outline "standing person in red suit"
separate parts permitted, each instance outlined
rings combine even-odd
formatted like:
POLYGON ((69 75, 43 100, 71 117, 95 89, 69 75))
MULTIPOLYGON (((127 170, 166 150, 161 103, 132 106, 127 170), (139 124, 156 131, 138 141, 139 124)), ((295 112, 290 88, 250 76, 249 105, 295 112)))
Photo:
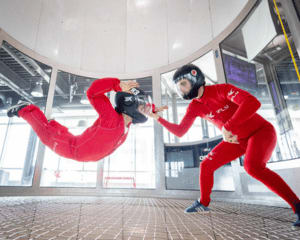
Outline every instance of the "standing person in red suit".
POLYGON ((98 119, 94 123, 91 127, 87 128, 81 135, 75 136, 69 132, 67 128, 63 126, 54 120, 48 121, 43 112, 38 107, 27 102, 21 102, 9 109, 7 113, 8 117, 18 116, 24 119, 30 124, 42 142, 60 156, 71 159, 83 162, 92 161, 97 161, 110 154, 118 148, 126 139, 130 125, 147 121, 147 117, 142 113, 147 103, 147 97, 141 89, 135 88, 139 85, 134 81, 121 82, 116 78, 104 78, 95 80, 87 91, 87 96, 90 102, 99 115, 98 119), (115 99, 116 105, 115 110, 109 100, 104 94, 111 91, 117 91, 115 99))
POLYGON ((232 85, 228 84, 218 84, 210 86, 205 86, 205 77, 199 68, 191 63, 178 69, 174 75, 173 80, 179 95, 186 99, 192 100, 189 105, 185 115, 180 124, 171 123, 162 118, 156 113, 149 114, 172 133, 179 137, 183 136, 192 125, 196 117, 201 117, 211 122, 222 131, 223 137, 223 141, 216 146, 201 163, 200 168, 200 188, 201 194, 200 199, 196 201, 184 211, 188 213, 208 210, 213 183, 214 171, 241 156, 245 154, 244 167, 247 173, 264 184, 272 191, 278 195, 288 203, 296 214, 298 219, 293 226, 300 226, 300 200, 280 176, 266 167, 266 164, 270 158, 275 147, 277 139, 274 127, 266 120, 256 113, 262 104, 256 98, 247 92, 232 85))

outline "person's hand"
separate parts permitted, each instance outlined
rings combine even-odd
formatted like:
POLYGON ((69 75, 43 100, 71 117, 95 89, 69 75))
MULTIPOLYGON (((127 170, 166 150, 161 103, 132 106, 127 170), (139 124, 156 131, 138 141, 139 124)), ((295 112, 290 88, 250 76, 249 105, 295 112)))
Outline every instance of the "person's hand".
POLYGON ((151 111, 146 114, 147 116, 152 118, 156 120, 158 120, 159 116, 160 117, 157 113, 154 113, 151 111))
POLYGON ((153 113, 152 106, 149 104, 145 105, 147 106, 141 105, 138 107, 139 112, 146 116, 153 118, 156 120, 160 117, 159 116, 157 113, 153 113))
POLYGON ((138 107, 138 111, 144 115, 147 116, 149 116, 150 112, 152 112, 152 108, 150 104, 146 104, 148 105, 139 105, 138 107))
POLYGON ((169 106, 163 105, 165 106, 159 107, 160 108, 155 107, 154 113, 162 112, 163 111, 169 108, 167 107, 169 106))
POLYGON ((122 90, 122 92, 129 92, 130 94, 130 89, 135 87, 139 87, 139 84, 134 80, 131 80, 127 81, 121 81, 119 85, 122 90))
POLYGON ((153 105, 149 104, 144 107, 141 107, 139 110, 140 112, 146 116, 150 117, 156 120, 160 117, 158 114, 158 112, 160 112, 166 109, 168 109, 168 106, 163 106, 159 108, 155 107, 154 112, 152 106, 153 105))
POLYGON ((226 130, 223 126, 222 131, 223 139, 226 143, 227 142, 235 144, 239 144, 237 135, 233 135, 230 131, 226 130))
POLYGON ((158 120, 159 116, 160 117, 158 113, 163 111, 169 108, 167 107, 169 106, 163 105, 165 106, 162 106, 158 108, 157 109, 156 105, 154 111, 152 108, 152 110, 149 114, 149 116, 156 120, 158 120))

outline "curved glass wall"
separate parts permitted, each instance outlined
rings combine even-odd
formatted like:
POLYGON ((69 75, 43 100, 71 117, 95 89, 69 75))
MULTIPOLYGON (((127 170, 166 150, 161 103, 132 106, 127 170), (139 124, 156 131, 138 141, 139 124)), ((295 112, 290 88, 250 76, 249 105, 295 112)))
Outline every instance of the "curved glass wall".
MULTIPOLYGON (((274 162, 298 158, 300 146, 298 141, 300 132, 298 127, 300 122, 299 114, 300 110, 298 107, 300 102, 299 87, 300 86, 284 36, 277 21, 273 21, 275 13, 272 4, 268 5, 268 1, 262 1, 252 14, 228 37, 221 43, 222 55, 225 73, 227 82, 237 86, 249 92, 258 98, 262 105, 258 112, 262 116, 274 125, 276 129, 278 140, 276 148, 269 162, 274 162)), ((292 49, 299 67, 299 58, 286 22, 283 23, 288 32, 288 38, 292 45, 292 49)))
MULTIPOLYGON (((281 150, 284 152, 281 157, 281 160, 295 159, 300 157, 300 141, 299 143, 300 135, 300 82, 297 77, 294 65, 293 65, 290 57, 287 58, 274 65, 275 70, 278 81, 278 90, 281 93, 282 109, 277 115, 277 120, 281 126, 280 133, 281 140, 284 144, 284 148, 281 150), (287 118, 287 121, 282 120, 287 118)), ((300 61, 299 57, 295 51, 297 65, 300 70, 300 61)))
MULTIPOLYGON (((30 188, 12 188, 19 193, 46 193, 52 186, 51 193, 60 195, 63 191, 59 187, 78 187, 74 189, 69 189, 68 193, 85 193, 90 196, 102 192, 122 192, 106 189, 135 189, 153 189, 161 176, 166 176, 166 186, 161 186, 159 191, 167 189, 198 190, 199 164, 220 139, 221 132, 207 121, 198 118, 188 133, 180 139, 163 129, 163 147, 160 141, 156 142, 154 155, 154 134, 157 139, 161 137, 159 128, 154 132, 152 119, 143 125, 131 127, 129 136, 125 143, 111 155, 98 162, 82 163, 60 157, 39 143, 38 139, 27 123, 19 118, 10 119, 6 117, 7 108, 21 99, 37 104, 44 112, 47 100, 54 103, 46 109, 48 113, 52 112, 51 117, 67 127, 75 135, 82 133, 98 116, 86 101, 85 91, 95 79, 57 70, 57 64, 49 63, 55 68, 46 65, 27 56, 13 47, 15 40, 10 40, 12 45, 4 41, 0 50, 0 141, 1 145, 0 166, 0 186, 34 186, 30 188), (155 163, 155 159, 161 159, 161 153, 165 156, 165 169, 159 163, 155 163), (55 89, 49 89, 51 74, 55 89), (36 182, 32 182, 34 173, 36 182)), ((227 81, 249 91, 263 103, 259 113, 275 126, 278 137, 278 143, 270 162, 275 162, 299 158, 299 123, 300 119, 299 100, 299 83, 282 33, 274 15, 274 10, 267 4, 273 1, 261 1, 237 29, 221 43, 222 60, 227 81), (233 66, 242 74, 242 78, 249 79, 254 75, 254 81, 240 83, 231 71, 233 66)), ((216 172, 214 190, 235 191, 242 195, 249 192, 267 192, 253 180, 244 176, 243 168, 234 162, 234 164, 225 166, 216 172), (232 169, 237 173, 233 178, 232 169), (237 184, 242 190, 236 189, 237 184)), ((153 80, 157 84, 161 84, 161 95, 162 105, 168 105, 169 109, 163 112, 163 117, 171 122, 179 123, 189 102, 179 99, 172 86, 172 78, 174 70, 166 73, 159 72, 161 78, 153 80)), ((216 68, 220 74, 222 66, 216 65, 214 51, 210 50, 193 62, 200 67, 206 76, 207 84, 213 84, 217 81, 216 68)), ((297 161, 287 161, 281 165, 286 172, 299 171, 293 164, 297 161)), ((137 79, 152 94, 152 77, 137 79)), ((298 65, 299 61, 295 46, 291 45, 298 65)), ((284 19, 289 39, 293 43, 292 36, 284 19)), ((211 42, 209 48, 216 49, 215 42, 211 42)), ((159 68, 148 75, 155 77, 159 68)), ((113 94, 107 94, 112 103, 114 98, 113 94)), ((1 191, 8 192, 7 188, 1 187, 1 191)), ((72 71, 81 74, 78 68, 72 71)), ((49 62, 40 56, 41 61, 49 62)), ((131 193, 136 191, 122 190, 131 193)), ((31 56, 37 56, 32 51, 31 56)))
POLYGON ((24 119, 15 117, 13 118, 7 118, 7 109, 21 100, 29 102, 38 106, 43 110, 45 109, 52 68, 33 59, 24 54, 5 41, 0 49, 0 139, 0 185, 5 186, 31 186, 34 172, 36 157, 38 142, 37 136, 24 119))

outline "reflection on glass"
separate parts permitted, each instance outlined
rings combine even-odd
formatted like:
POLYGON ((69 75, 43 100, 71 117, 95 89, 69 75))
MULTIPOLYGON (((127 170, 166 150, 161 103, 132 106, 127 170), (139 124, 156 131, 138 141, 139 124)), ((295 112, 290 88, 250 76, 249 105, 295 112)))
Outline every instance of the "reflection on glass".
MULTIPOLYGON (((270 122, 275 127, 277 134, 277 145, 269 162, 279 161, 292 159, 300 157, 299 152, 300 146, 298 141, 300 132, 299 125, 300 121, 299 100, 300 82, 298 81, 289 50, 276 15, 274 12, 273 5, 268 5, 268 1, 263 1, 233 33, 223 41, 221 45, 224 68, 227 82, 237 86, 249 92, 258 98, 262 105, 258 112, 263 117, 270 122), (266 14, 258 14, 262 12, 266 14), (260 22, 260 24, 255 23, 260 22)), ((292 46, 293 53, 299 66, 300 64, 298 55, 290 32, 286 21, 283 16, 283 24, 285 28, 290 42, 292 46)))
POLYGON ((52 68, 27 56, 12 46, 8 43, 4 41, 0 49, 0 127, 1 131, 0 136, 0 141, 1 145, 0 152, 0 185, 5 186, 31 186, 34 172, 38 142, 37 136, 32 130, 30 126, 21 118, 8 118, 6 114, 8 108, 18 103, 19 100, 27 101, 38 106, 43 110, 45 108, 52 68))
POLYGON ((155 172, 154 149, 154 141, 153 120, 151 119, 145 123, 132 126, 126 140, 115 152, 105 159, 104 166, 103 183, 105 188, 155 188, 155 172))
MULTIPOLYGON (((291 59, 289 59, 279 63, 275 65, 276 74, 279 82, 279 86, 283 97, 282 99, 284 107, 285 107, 282 111, 277 113, 278 117, 281 117, 281 119, 288 119, 285 121, 281 121, 281 134, 282 142, 284 142, 286 147, 285 148, 287 153, 284 154, 283 159, 291 159, 300 157, 300 144, 299 140, 300 134, 300 82, 297 77, 295 69, 291 59)), ((298 69, 300 69, 300 61, 296 53, 297 60, 296 58, 298 69)))
MULTIPOLYGON (((103 183, 103 188, 142 188, 144 189, 155 188, 155 171, 154 148, 154 136, 153 121, 150 117, 146 123, 131 125, 126 141, 113 153, 104 160, 103 183)), ((152 78, 149 77, 145 78, 137 79, 137 81, 146 94, 152 97, 152 78)))
MULTIPOLYGON (((199 190, 199 167, 200 163, 204 160, 214 147, 218 145, 222 141, 222 137, 217 137, 208 139, 197 144, 181 145, 166 145, 165 148, 166 186, 167 189, 174 189, 179 190, 184 189, 195 190, 199 190)), ((231 191, 235 191, 232 173, 231 164, 229 163, 219 168, 215 173, 214 187, 213 190, 231 191)))

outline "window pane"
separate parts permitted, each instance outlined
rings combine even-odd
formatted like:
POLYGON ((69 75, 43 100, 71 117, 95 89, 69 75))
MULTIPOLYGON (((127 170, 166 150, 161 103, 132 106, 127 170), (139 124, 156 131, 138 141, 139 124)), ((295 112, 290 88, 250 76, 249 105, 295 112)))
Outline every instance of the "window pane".
MULTIPOLYGON (((56 89, 53 102, 53 109, 51 119, 68 128, 68 131, 74 135, 79 135, 85 131, 88 127, 92 125, 97 118, 97 112, 92 107, 86 97, 86 91, 94 79, 84 77, 75 75, 61 71, 59 71, 57 76, 56 89)), ((50 186, 55 187, 96 187, 97 173, 97 162, 80 162, 70 159, 65 158, 53 152, 50 148, 46 147, 43 166, 41 182, 42 187, 50 186)))
POLYGON ((50 67, 31 58, 19 51, 8 43, 4 42, 0 49, 0 131, 1 129, 0 138, 1 147, 0 150, 0 185, 5 186, 31 186, 33 177, 38 143, 38 139, 28 123, 21 118, 16 117, 8 119, 7 114, 7 109, 16 104, 21 100, 34 104, 44 110, 48 93, 49 84, 52 70, 50 67))
MULTIPOLYGON (((300 135, 300 83, 297 77, 294 65, 290 59, 289 59, 275 65, 277 75, 279 82, 280 89, 283 96, 284 105, 286 105, 285 111, 282 112, 286 115, 284 119, 288 118, 286 130, 288 130, 281 134, 282 142, 284 142, 286 151, 288 150, 289 154, 285 154, 284 159, 291 159, 300 157, 300 141, 299 143, 300 135)), ((300 70, 300 61, 296 54, 297 59, 296 60, 298 68, 300 70)), ((278 113, 278 115, 284 115, 282 114, 278 113)), ((286 124, 283 121, 282 124, 286 124)))
MULTIPOLYGON (((131 124, 127 139, 119 148, 104 160, 103 188, 155 188, 155 170, 154 147, 154 136, 153 121, 150 117, 148 121, 142 124, 131 124)), ((152 96, 152 78, 145 78, 143 79, 136 79, 142 89, 149 95, 152 96)))
MULTIPOLYGON (((297 77, 289 49, 287 45, 275 12, 272 3, 269 7, 268 1, 262 1, 239 27, 229 37, 224 40, 221 45, 225 73, 228 82, 249 92, 258 98, 262 105, 258 112, 263 117, 271 123, 275 127, 277 135, 277 144, 275 149, 269 162, 274 162, 299 158, 299 136, 300 132, 299 125, 299 115, 300 83, 297 77), (260 21, 262 25, 253 24, 258 21, 257 15, 260 11, 266 13, 259 18, 269 18, 265 21, 260 21), (266 34, 259 34, 253 35, 253 32, 263 32, 266 34)), ((285 27, 292 50, 299 67, 300 63, 298 54, 294 45, 293 38, 291 34, 285 18, 283 18, 283 26, 285 27)))
MULTIPOLYGON (((221 135, 221 131, 209 122, 199 117, 197 117, 188 132, 179 138, 176 137, 165 128, 163 129, 166 157, 165 162, 166 160, 166 189, 191 190, 199 190, 199 164, 213 148, 218 143, 214 143, 216 138, 219 143, 222 140, 221 135)), ((168 111, 164 111, 162 117, 170 122, 179 124, 186 113, 190 101, 185 100, 180 98, 176 92, 172 79, 175 71, 172 71, 161 75, 162 101, 162 105, 168 105, 168 111)), ((216 67, 214 57, 214 52, 210 51, 193 62, 192 63, 200 68, 205 75, 206 85, 212 85, 217 83, 216 67)), ((231 165, 229 164, 216 171, 214 190, 234 191, 233 177, 232 172, 231 165)))

